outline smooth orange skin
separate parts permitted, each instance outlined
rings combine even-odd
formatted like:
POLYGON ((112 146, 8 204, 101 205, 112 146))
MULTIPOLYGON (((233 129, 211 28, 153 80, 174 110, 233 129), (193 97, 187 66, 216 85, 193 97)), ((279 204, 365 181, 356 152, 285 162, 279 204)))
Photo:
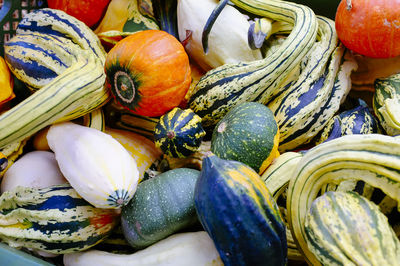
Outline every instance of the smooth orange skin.
POLYGON ((47 0, 48 7, 51 8, 61 10, 83 22, 88 26, 92 27, 96 25, 104 15, 109 3, 112 0, 47 0))
POLYGON ((400 0, 351 0, 352 8, 349 10, 346 9, 346 0, 342 0, 340 3, 336 12, 335 23, 337 33, 339 38, 348 49, 365 56, 377 58, 385 58, 394 57, 400 55, 400 0))
MULTIPOLYGON (((107 74, 107 68, 113 65, 117 65, 128 68, 131 73, 138 75, 141 82, 139 89, 141 99, 135 110, 129 110, 136 114, 153 117, 160 116, 180 104, 189 88, 191 81, 191 70, 188 56, 182 45, 176 38, 164 31, 158 30, 145 30, 131 35, 118 42, 109 52, 106 59, 105 68, 107 74)), ((107 76, 107 82, 111 85, 110 77, 107 76)))

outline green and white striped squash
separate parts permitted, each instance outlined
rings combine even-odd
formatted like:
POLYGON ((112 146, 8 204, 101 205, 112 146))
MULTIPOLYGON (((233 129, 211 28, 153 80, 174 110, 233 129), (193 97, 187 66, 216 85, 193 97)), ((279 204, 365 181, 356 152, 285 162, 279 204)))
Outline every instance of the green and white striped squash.
POLYGON ((176 107, 160 117, 160 119, 156 125, 154 131, 154 138, 156 147, 160 148, 166 155, 176 158, 184 158, 192 154, 197 151, 206 133, 201 124, 201 118, 190 109, 183 109, 176 107))
POLYGON ((293 150, 301 145, 309 143, 325 126, 331 118, 335 115, 351 88, 351 82, 350 75, 353 70, 357 68, 357 63, 351 54, 343 45, 338 42, 334 21, 320 16, 318 16, 318 36, 311 50, 304 58, 299 76, 287 85, 283 92, 270 100, 267 105, 273 112, 279 127, 280 133, 280 138, 279 151, 281 152, 293 150))
POLYGON ((379 78, 375 80, 374 85, 375 91, 373 97, 373 108, 376 115, 381 125, 388 135, 400 135, 400 73, 384 78, 379 78))
POLYGON ((78 195, 70 185, 66 184, 41 189, 18 187, 13 190, 5 192, 0 196, 0 239, 12 247, 21 248, 23 247, 55 254, 62 254, 85 250, 95 245, 104 239, 119 221, 119 216, 112 210, 95 208, 78 195))
POLYGON ((337 138, 341 136, 353 134, 370 134, 379 133, 378 122, 373 114, 369 110, 369 108, 366 103, 362 100, 358 99, 359 104, 355 107, 349 110, 344 111, 335 116, 331 118, 325 127, 322 131, 320 136, 316 143, 317 144, 337 138))
POLYGON ((285 225, 281 217, 278 206, 259 175, 250 167, 240 162, 222 159, 211 153, 208 157, 204 158, 201 172, 195 187, 195 206, 200 222, 213 240, 222 260, 225 265, 263 265, 267 263, 271 265, 287 265, 287 245, 285 225))
POLYGON ((230 109, 239 104, 245 102, 259 102, 264 104, 270 101, 272 97, 276 96, 286 89, 283 85, 290 74, 297 66, 312 47, 316 38, 317 30, 317 24, 316 17, 313 11, 306 6, 293 3, 288 1, 270 0, 261 1, 253 0, 232 0, 231 3, 255 16, 262 17, 266 17, 274 20, 286 22, 294 25, 292 30, 285 40, 274 53, 263 59, 250 62, 241 62, 237 64, 226 64, 209 71, 202 77, 191 94, 189 102, 189 107, 202 118, 205 129, 212 128, 230 109))
POLYGON ((309 248, 321 263, 323 265, 397 265, 400 261, 400 242, 389 223, 387 217, 382 213, 377 205, 355 192, 338 192, 328 191, 321 196, 315 199, 305 219, 305 224, 306 240, 309 248))
POLYGON ((293 173, 297 165, 303 156, 303 154, 299 152, 284 152, 274 159, 271 164, 264 172, 261 176, 261 180, 262 179, 278 205, 281 215, 286 223, 286 233, 288 248, 288 253, 287 255, 289 260, 304 261, 304 258, 298 249, 295 242, 294 242, 292 234, 287 223, 287 214, 286 207, 287 189, 291 178, 293 178, 293 173))
POLYGON ((261 175, 270 164, 274 158, 278 157, 279 130, 272 111, 266 106, 262 104, 254 102, 247 102, 238 105, 229 111, 217 124, 213 131, 211 142, 211 150, 214 154, 223 159, 239 161, 248 165, 261 175))
POLYGON ((17 35, 5 44, 5 58, 12 72, 19 78, 37 91, 6 112, 0 115, 0 127, 4 130, 0 131, 0 149, 14 142, 22 141, 47 126, 57 122, 75 119, 93 111, 106 103, 111 96, 108 90, 104 85, 106 76, 104 72, 105 52, 96 35, 82 22, 60 10, 46 9, 40 9, 27 14, 22 21, 18 24, 17 35))
POLYGON ((186 168, 179 168, 167 171, 147 180, 142 181, 138 186, 136 193, 130 202, 122 208, 121 219, 121 224, 124 236, 133 248, 138 249, 142 249, 155 243, 181 230, 189 228, 198 222, 194 202, 194 195, 195 185, 200 173, 198 170, 186 168))
POLYGON ((378 134, 356 134, 354 135, 347 135, 322 143, 307 151, 302 158, 293 173, 293 177, 290 181, 287 196, 287 216, 290 229, 299 249, 305 257, 308 263, 312 265, 321 265, 313 253, 309 250, 306 241, 305 218, 314 200, 328 191, 358 191, 361 184, 362 195, 368 199, 375 202, 375 198, 379 199, 378 205, 383 213, 391 218, 389 222, 398 237, 400 233, 399 209, 400 195, 400 138, 378 134))

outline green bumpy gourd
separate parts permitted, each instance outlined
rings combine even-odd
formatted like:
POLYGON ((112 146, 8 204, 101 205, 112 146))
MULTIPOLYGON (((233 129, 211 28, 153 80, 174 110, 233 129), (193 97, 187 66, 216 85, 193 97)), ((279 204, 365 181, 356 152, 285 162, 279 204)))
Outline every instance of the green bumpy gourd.
POLYGON ((11 191, 7 191, 2 194, 0 198, 0 239, 13 247, 19 248, 23 247, 55 254, 62 254, 85 250, 95 245, 104 239, 118 223, 118 214, 112 210, 95 208, 79 196, 70 185, 66 184, 39 189, 33 188, 18 187, 11 191))
POLYGON ((336 192, 330 191, 325 193, 314 201, 306 217, 305 224, 306 239, 309 248, 323 265, 397 265, 400 261, 400 242, 389 223, 387 218, 374 203, 354 192, 336 192))

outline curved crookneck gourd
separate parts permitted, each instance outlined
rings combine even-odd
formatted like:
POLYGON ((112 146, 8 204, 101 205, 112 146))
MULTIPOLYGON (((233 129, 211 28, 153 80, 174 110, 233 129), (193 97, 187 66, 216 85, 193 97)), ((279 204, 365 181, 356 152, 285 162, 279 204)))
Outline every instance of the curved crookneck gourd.
POLYGON ((100 107, 110 99, 110 94, 104 85, 105 81, 104 65, 105 59, 105 52, 95 34, 83 23, 61 11, 50 9, 39 9, 28 14, 19 24, 17 30, 17 35, 5 44, 5 58, 12 72, 32 89, 37 91, 17 105, 0 116, 0 148, 7 146, 11 143, 23 140, 45 127, 55 122, 70 120, 80 117, 100 107))
POLYGON ((277 50, 269 56, 263 59, 250 62, 244 62, 236 64, 226 64, 216 68, 208 72, 202 77, 192 93, 189 102, 189 107, 202 118, 203 124, 205 128, 214 126, 231 108, 243 102, 254 101, 265 103, 285 89, 282 85, 289 74, 299 63, 312 47, 316 37, 317 27, 317 23, 315 15, 310 8, 290 2, 271 0, 260 1, 254 0, 248 0, 244 1, 234 0, 233 3, 237 6, 257 16, 266 17, 274 20, 283 21, 294 24, 293 29, 287 38, 277 50))
POLYGON ((286 89, 280 94, 269 102, 268 106, 273 112, 279 126, 280 134, 280 138, 279 151, 281 152, 294 149, 299 146, 310 142, 324 127, 339 109, 340 105, 344 100, 351 88, 350 74, 357 66, 356 62, 344 46, 339 44, 334 22, 330 19, 318 16, 318 37, 311 50, 304 59, 298 78, 286 85, 286 89))
MULTIPOLYGON (((320 195, 332 190, 339 191, 356 191, 366 198, 371 200, 378 195, 379 202, 374 201, 387 216, 398 216, 398 211, 400 199, 400 138, 377 134, 357 135, 346 135, 318 145, 305 154, 297 166, 289 185, 288 191, 287 212, 289 225, 298 247, 305 256, 310 265, 320 265, 319 261, 308 248, 306 243, 305 220, 306 215, 313 201, 320 195)), ((395 219, 390 222, 397 236, 400 232, 399 222, 395 219)))

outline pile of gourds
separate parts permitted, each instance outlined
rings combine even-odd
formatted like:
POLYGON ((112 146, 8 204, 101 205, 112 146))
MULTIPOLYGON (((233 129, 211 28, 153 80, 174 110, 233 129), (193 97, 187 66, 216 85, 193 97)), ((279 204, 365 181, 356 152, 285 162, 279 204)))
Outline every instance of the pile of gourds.
POLYGON ((1 80, 0 147, 1 154, 0 241, 49 261, 62 254, 64 265, 86 265, 93 262, 102 265, 285 265, 294 261, 304 261, 312 265, 396 265, 400 260, 400 138, 396 136, 400 130, 400 67, 395 60, 393 70, 374 78, 372 92, 362 99, 355 97, 353 77, 365 56, 391 57, 400 56, 395 44, 384 54, 364 54, 339 25, 353 9, 359 11, 361 1, 341 1, 336 21, 316 14, 308 6, 282 0, 197 0, 145 1, 111 0, 101 21, 89 26, 72 15, 55 8, 44 8, 32 11, 19 21, 16 34, 4 44, 4 62, 0 61, 1 80), (25 97, 15 97, 12 77, 24 83, 25 97))

